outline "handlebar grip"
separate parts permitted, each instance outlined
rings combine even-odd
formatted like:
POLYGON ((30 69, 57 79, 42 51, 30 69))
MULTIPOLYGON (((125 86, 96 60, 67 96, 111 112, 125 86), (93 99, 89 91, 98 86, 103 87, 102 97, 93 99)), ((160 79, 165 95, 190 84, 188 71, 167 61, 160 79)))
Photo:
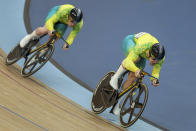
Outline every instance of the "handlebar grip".
POLYGON ((57 31, 52 31, 52 34, 55 34, 56 32, 57 31))
MULTIPOLYGON (((69 48, 69 44, 65 41, 66 45, 67 43, 66 48, 69 48)), ((62 49, 64 46, 63 44, 62 49)))
POLYGON ((143 70, 139 70, 141 71, 139 73, 141 77, 144 77, 143 70))

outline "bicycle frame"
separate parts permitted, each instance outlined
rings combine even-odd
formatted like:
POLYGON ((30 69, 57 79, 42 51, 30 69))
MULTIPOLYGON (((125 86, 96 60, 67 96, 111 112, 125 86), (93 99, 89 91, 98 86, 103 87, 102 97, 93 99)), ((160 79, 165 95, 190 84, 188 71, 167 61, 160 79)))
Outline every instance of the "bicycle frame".
MULTIPOLYGON (((53 44, 60 38, 65 42, 66 42, 62 36, 57 32, 54 32, 54 36, 51 37, 51 39, 50 37, 48 41, 41 45, 32 50, 31 49, 29 53, 28 54, 28 55, 33 53, 42 48, 46 47, 48 44, 49 42, 51 45, 55 45, 53 44)), ((45 36, 45 35, 44 34, 44 36, 45 36)), ((42 35, 42 37, 43 37, 43 36, 42 35)))
POLYGON ((127 88, 121 92, 119 94, 117 98, 118 99, 128 92, 134 87, 138 87, 138 86, 140 83, 139 79, 137 80, 135 80, 137 81, 132 84, 127 88))
POLYGON ((58 37, 54 36, 51 38, 45 43, 39 46, 32 50, 30 50, 29 54, 31 54, 42 48, 46 47, 48 44, 49 43, 51 43, 53 46, 56 41, 58 37))
POLYGON ((128 92, 134 87, 138 88, 139 84, 141 84, 145 75, 146 75, 155 79, 157 79, 157 78, 153 76, 146 72, 142 71, 142 76, 143 74, 142 78, 139 78, 136 80, 137 81, 132 84, 127 88, 118 94, 120 95, 117 96, 117 100, 121 97, 128 92))

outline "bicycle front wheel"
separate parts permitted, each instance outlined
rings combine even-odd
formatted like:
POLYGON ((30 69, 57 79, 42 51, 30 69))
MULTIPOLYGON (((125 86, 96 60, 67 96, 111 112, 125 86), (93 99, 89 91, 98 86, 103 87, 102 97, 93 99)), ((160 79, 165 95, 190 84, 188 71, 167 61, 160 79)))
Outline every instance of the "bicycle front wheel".
POLYGON ((23 77, 27 77, 33 74, 38 71, 41 67, 43 67, 46 62, 50 59, 54 51, 54 47, 53 45, 49 45, 47 46, 42 48, 37 51, 28 59, 24 65, 23 69, 22 69, 21 73, 23 77))
POLYGON ((132 88, 124 100, 124 101, 121 107, 120 112, 119 118, 120 120, 121 126, 126 127, 128 127, 134 124, 138 119, 141 115, 146 105, 148 97, 148 88, 143 84, 142 84, 138 87, 136 86, 132 88))

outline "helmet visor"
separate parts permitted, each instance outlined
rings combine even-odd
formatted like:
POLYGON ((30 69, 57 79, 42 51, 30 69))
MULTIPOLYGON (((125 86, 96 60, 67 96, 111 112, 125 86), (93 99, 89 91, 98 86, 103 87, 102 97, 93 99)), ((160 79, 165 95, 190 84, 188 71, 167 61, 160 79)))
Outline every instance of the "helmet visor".
POLYGON ((150 55, 151 58, 152 56, 152 60, 160 61, 163 60, 159 58, 154 56, 151 52, 150 55))
POLYGON ((69 19, 72 23, 77 24, 78 23, 75 19, 70 16, 69 15, 69 19))

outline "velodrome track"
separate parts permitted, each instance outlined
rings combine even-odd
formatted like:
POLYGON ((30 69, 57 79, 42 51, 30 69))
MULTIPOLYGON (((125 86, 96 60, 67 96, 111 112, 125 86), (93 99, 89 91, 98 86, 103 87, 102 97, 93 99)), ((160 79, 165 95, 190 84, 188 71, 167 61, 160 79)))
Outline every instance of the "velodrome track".
POLYGON ((61 130, 86 130, 90 131, 95 130, 111 130, 115 131, 122 130, 126 130, 96 115, 80 106, 54 90, 48 87, 44 84, 32 76, 28 78, 23 78, 20 74, 21 67, 15 64, 11 66, 7 67, 4 62, 5 54, 1 49, 0 52, 0 89, 1 87, 0 96, 0 117, 1 115, 0 124, 0 130, 5 131, 12 130, 37 130, 35 131, 42 130, 56 130, 60 131, 61 130))

